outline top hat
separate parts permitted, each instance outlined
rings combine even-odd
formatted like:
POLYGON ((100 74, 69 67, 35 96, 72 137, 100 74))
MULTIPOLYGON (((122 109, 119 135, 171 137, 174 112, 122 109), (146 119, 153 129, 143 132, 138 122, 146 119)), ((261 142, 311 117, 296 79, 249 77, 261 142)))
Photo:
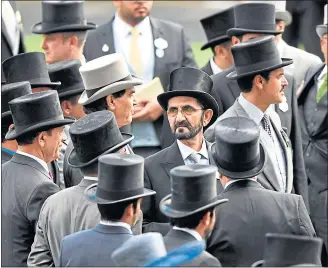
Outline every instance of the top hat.
POLYGON ((279 234, 267 233, 265 236, 264 256, 263 260, 255 262, 252 267, 273 267, 302 266, 321 266, 321 253, 323 244, 323 240, 320 238, 311 237, 296 235, 279 234))
POLYGON ((217 206, 228 201, 227 199, 219 199, 217 195, 217 188, 216 181, 217 167, 206 165, 200 165, 185 165, 174 168, 170 171, 171 183, 171 192, 173 192, 162 199, 159 206, 162 213, 171 218, 182 218, 217 206))
POLYGON ((209 94, 213 86, 213 82, 210 76, 204 72, 198 69, 189 67, 181 67, 171 72, 170 76, 170 80, 169 91, 158 95, 157 100, 164 110, 167 110, 168 103, 169 99, 179 96, 187 96, 195 98, 198 100, 208 108, 213 110, 213 114, 212 118, 210 122, 206 127, 207 128, 214 123, 218 116, 219 112, 219 108, 217 103, 215 99, 209 94))
POLYGON ((98 158, 98 183, 89 186, 85 191, 86 198, 93 203, 104 204, 114 204, 137 199, 155 194, 157 192, 144 188, 144 158, 140 156, 132 154, 124 154, 116 153, 114 154, 104 155, 98 158))
POLYGON ((98 26, 85 20, 84 13, 84 1, 42 1, 42 21, 34 25, 31 31, 36 34, 46 34, 62 32, 87 31, 86 30, 94 29, 98 26))
POLYGON ((208 42, 201 47, 201 50, 204 50, 210 47, 213 47, 217 45, 226 41, 230 40, 230 37, 226 35, 227 30, 234 27, 234 11, 233 7, 231 7, 207 17, 200 20, 201 23, 207 37, 208 42))
POLYGON ((1 118, 2 120, 6 119, 10 119, 12 121, 11 113, 10 109, 9 104, 10 101, 21 96, 23 96, 32 93, 31 87, 29 82, 25 81, 24 82, 20 82, 3 85, 1 88, 1 118))
POLYGON ((266 156, 264 148, 260 143, 260 129, 253 120, 242 117, 233 117, 220 120, 215 127, 215 143, 211 146, 210 151, 212 155, 220 173, 225 176, 234 179, 252 178, 262 172, 266 161, 266 156))
POLYGON ((5 77, 6 83, 12 83, 25 81, 29 81, 31 85, 32 89, 38 87, 46 87, 55 88, 61 84, 60 82, 51 82, 48 72, 46 61, 45 54, 41 52, 27 52, 29 53, 24 53, 13 56, 5 60, 2 64, 5 77))
POLYGON ((328 31, 328 5, 327 3, 324 7, 324 20, 322 25, 317 25, 316 27, 316 31, 319 37, 322 38, 324 34, 326 34, 328 31))
POLYGON ((273 36, 265 36, 263 37, 258 37, 233 46, 232 49, 233 59, 234 57, 235 70, 226 76, 229 79, 238 79, 249 76, 258 74, 265 71, 270 71, 289 65, 293 63, 293 59, 284 58, 280 58, 280 54, 276 45, 275 40, 273 36))
POLYGON ((244 3, 234 7, 234 21, 235 19, 234 27, 227 31, 227 35, 231 37, 245 34, 250 33, 266 34, 273 35, 277 35, 282 33, 282 31, 276 31, 275 14, 275 7, 273 4, 261 3, 244 3))
POLYGON ((56 88, 60 99, 66 97, 72 96, 80 94, 84 91, 84 86, 81 75, 79 69, 81 66, 81 61, 76 59, 74 60, 62 61, 52 64, 48 65, 48 70, 51 81, 60 81, 61 85, 56 88))
POLYGON ((10 110, 11 110, 14 124, 14 128, 9 129, 8 133, 7 133, 5 138, 8 140, 13 140, 27 133, 39 131, 43 131, 47 129, 51 129, 73 123, 75 121, 71 119, 65 119, 63 115, 58 96, 57 92, 53 90, 50 90, 41 92, 24 95, 9 102, 10 110))
POLYGON ((80 71, 85 86, 85 90, 82 94, 79 100, 79 103, 85 105, 93 102, 99 99, 107 96, 114 93, 139 85, 143 83, 142 79, 130 74, 128 67, 124 58, 122 54, 116 53, 103 56, 90 61, 86 63, 80 67, 80 71))
POLYGON ((87 166, 93 163, 102 155, 112 153, 117 151, 133 140, 133 135, 120 132, 114 115, 111 111, 105 110, 107 111, 100 111, 92 113, 78 120, 73 124, 71 126, 69 130, 70 135, 74 148, 71 152, 68 158, 68 163, 73 167, 78 168, 87 166))

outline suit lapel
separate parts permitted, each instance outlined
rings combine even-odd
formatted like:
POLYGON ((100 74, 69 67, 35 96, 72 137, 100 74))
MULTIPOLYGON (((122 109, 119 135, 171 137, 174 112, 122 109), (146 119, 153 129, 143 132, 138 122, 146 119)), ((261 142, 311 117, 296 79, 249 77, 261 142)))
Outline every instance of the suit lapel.
MULTIPOLYGON (((161 23, 155 18, 151 17, 150 16, 150 21, 152 29, 153 39, 154 40, 161 38, 165 39, 163 35, 163 33, 159 24, 161 23)), ((153 76, 156 77, 160 76, 161 70, 163 66, 161 63, 163 60, 163 58, 161 59, 157 57, 155 53, 156 49, 155 45, 154 48, 154 72, 153 76)))
POLYGON ((98 36, 102 38, 98 39, 98 40, 101 45, 101 50, 105 44, 106 45, 110 48, 109 49, 106 53, 102 50, 105 55, 115 53, 115 47, 113 31, 113 25, 114 17, 107 23, 107 27, 104 27, 104 30, 100 36, 98 36))
POLYGON ((167 149, 167 153, 165 158, 161 164, 169 177, 170 177, 170 170, 176 167, 181 165, 185 165, 184 161, 183 160, 179 149, 176 141, 167 149))
POLYGON ((213 71, 211 67, 210 61, 208 61, 208 62, 201 70, 208 74, 210 76, 214 75, 213 74, 213 71))
MULTIPOLYGON (((236 100, 239 96, 241 92, 237 82, 234 80, 228 80, 227 78, 227 83, 234 100, 236 100)), ((234 65, 228 70, 227 74, 231 72, 235 71, 235 69, 234 65)))

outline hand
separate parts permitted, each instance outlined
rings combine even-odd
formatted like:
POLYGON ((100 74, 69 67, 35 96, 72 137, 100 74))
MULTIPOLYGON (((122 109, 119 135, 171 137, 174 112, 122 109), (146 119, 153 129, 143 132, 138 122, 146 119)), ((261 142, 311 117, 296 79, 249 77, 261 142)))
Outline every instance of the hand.
POLYGON ((137 105, 135 107, 134 111, 133 120, 142 121, 154 121, 158 119, 162 114, 163 110, 156 100, 139 100, 137 105))

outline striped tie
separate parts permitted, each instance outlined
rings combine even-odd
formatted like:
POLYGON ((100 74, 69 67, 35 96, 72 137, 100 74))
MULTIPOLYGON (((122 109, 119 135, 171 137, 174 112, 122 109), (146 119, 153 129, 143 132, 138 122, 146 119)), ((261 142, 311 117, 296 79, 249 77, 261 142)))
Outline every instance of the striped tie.
POLYGON ((319 103, 322 97, 326 94, 328 89, 327 88, 327 72, 324 76, 322 85, 320 87, 318 91, 317 90, 317 94, 316 98, 318 104, 319 103))

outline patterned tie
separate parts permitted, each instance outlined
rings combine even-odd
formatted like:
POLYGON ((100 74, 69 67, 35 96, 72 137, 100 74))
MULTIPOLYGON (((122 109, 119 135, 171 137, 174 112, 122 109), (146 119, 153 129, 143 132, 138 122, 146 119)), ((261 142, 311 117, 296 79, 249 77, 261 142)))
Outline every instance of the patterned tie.
POLYGON ((138 43, 138 41, 140 33, 137 28, 132 28, 130 32, 132 36, 130 44, 130 62, 131 64, 134 68, 138 76, 142 76, 142 65, 141 52, 138 43))
POLYGON ((320 87, 318 91, 317 90, 317 94, 316 98, 318 104, 319 103, 321 99, 327 92, 328 91, 327 86, 327 72, 324 76, 322 85, 320 87))
POLYGON ((201 155, 197 153, 194 152, 192 153, 188 156, 188 158, 192 163, 193 164, 198 164, 201 158, 201 155))
POLYGON ((262 121, 264 128, 264 130, 268 133, 271 138, 272 138, 272 135, 270 125, 270 120, 268 115, 266 114, 265 113, 262 119, 262 121))

